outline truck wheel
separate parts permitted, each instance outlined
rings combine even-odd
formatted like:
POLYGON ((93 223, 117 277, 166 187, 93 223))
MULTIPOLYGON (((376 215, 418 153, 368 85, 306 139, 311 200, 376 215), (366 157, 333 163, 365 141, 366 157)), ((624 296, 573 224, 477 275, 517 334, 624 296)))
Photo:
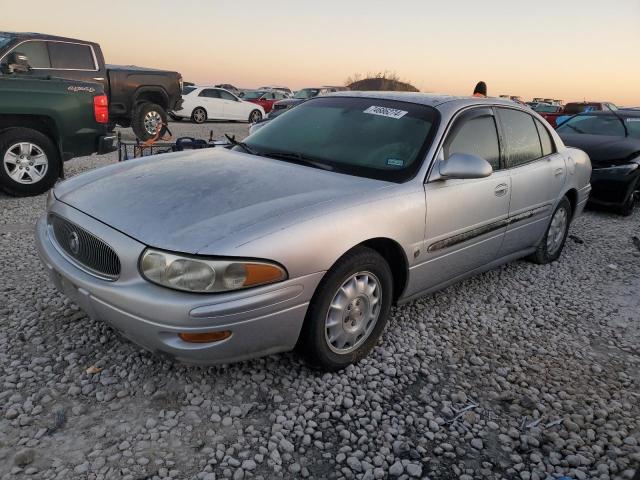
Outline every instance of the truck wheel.
POLYGON ((2 164, 0 171, 0 188, 9 195, 18 196, 30 196, 40 194, 50 189, 59 177, 61 167, 59 154, 53 141, 38 131, 26 128, 10 128, 0 135, 0 157, 2 164))
POLYGON ((158 125, 167 125, 167 114, 161 106, 150 102, 146 102, 138 105, 134 110, 131 126, 136 136, 141 140, 145 141, 155 137, 157 133, 158 125))

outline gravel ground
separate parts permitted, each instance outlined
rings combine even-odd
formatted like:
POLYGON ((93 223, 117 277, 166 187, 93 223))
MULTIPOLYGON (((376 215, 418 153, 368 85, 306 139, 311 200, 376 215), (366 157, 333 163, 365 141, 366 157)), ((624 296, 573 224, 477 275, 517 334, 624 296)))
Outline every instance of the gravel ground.
MULTIPOLYGON (((640 462, 640 255, 631 238, 639 233, 640 212, 629 218, 591 211, 575 222, 561 261, 545 266, 516 262, 395 309, 382 339, 369 358, 335 375, 308 370, 295 354, 284 354, 222 367, 200 368, 168 363, 118 337, 113 330, 91 319, 53 289, 40 265, 33 243, 34 221, 44 211, 45 196, 19 199, 0 196, 0 299, 0 478, 113 479, 317 478, 544 479, 565 476, 580 479, 629 479, 640 462)), ((208 132, 246 134, 247 124, 171 124, 174 134, 208 136, 208 132)), ((67 176, 116 161, 114 155, 74 159, 66 165, 67 176)))

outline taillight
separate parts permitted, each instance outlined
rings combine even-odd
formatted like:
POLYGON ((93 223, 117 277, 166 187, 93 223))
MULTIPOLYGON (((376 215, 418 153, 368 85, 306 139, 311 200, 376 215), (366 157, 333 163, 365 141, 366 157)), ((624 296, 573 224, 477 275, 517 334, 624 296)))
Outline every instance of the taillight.
POLYGON ((108 123, 109 119, 108 106, 108 99, 106 95, 100 95, 94 97, 93 101, 94 105, 94 113, 95 119, 97 123, 108 123))

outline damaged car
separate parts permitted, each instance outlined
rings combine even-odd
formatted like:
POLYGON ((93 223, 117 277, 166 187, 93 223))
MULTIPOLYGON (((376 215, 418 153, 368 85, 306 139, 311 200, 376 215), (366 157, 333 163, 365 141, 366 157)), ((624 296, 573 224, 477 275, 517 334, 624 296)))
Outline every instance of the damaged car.
POLYGON ((223 363, 297 349, 311 365, 330 371, 341 369, 366 356, 382 336, 393 304, 403 303, 523 256, 543 265, 559 259, 572 221, 582 212, 589 195, 590 161, 584 152, 568 147, 537 113, 506 100, 391 92, 343 92, 308 100, 240 142, 232 138, 233 147, 195 150, 133 160, 81 174, 57 185, 48 198, 46 214, 37 222, 37 250, 54 284, 93 318, 105 321, 125 337, 154 352, 188 363, 223 363))
POLYGON ((640 111, 626 110, 599 111, 580 114, 570 119, 557 128, 557 132, 567 145, 581 149, 589 155, 593 169, 591 180, 592 190, 590 202, 598 206, 612 207, 625 216, 631 215, 640 201, 640 111))

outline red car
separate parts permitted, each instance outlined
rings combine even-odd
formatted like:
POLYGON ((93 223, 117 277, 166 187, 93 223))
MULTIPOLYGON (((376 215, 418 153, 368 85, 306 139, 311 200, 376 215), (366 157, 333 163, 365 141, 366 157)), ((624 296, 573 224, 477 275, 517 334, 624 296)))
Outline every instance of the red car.
POLYGON ((560 123, 574 115, 590 111, 614 111, 618 109, 612 102, 573 102, 572 103, 568 103, 558 112, 554 113, 542 112, 538 111, 554 128, 558 126, 558 119, 560 123))
POLYGON ((258 91, 252 91, 248 92, 243 96, 243 100, 258 104, 263 107, 265 113, 269 113, 272 109, 274 103, 288 97, 282 92, 273 90, 269 91, 260 90, 258 91))

